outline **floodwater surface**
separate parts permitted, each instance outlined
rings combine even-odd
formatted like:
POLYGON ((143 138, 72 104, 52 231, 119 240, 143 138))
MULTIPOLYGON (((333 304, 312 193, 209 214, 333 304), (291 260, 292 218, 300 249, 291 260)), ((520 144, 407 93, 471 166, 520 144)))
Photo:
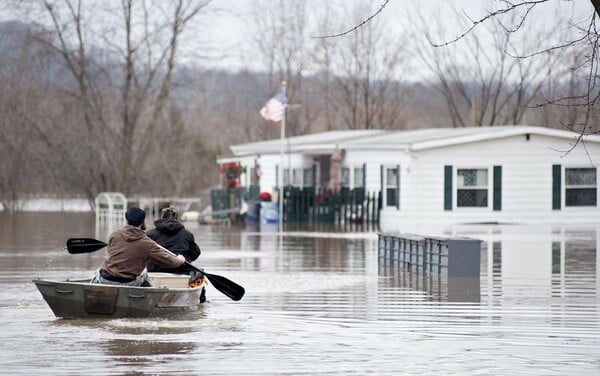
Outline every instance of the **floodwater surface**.
POLYGON ((99 320, 73 320, 56 318, 31 281, 35 278, 58 279, 88 277, 101 264, 106 251, 71 256, 63 248, 68 237, 98 237, 93 215, 84 213, 0 213, 0 372, 5 375, 120 375, 124 374, 239 375, 335 375, 358 374, 391 375, 600 375, 600 228, 583 229, 480 226, 446 230, 448 235, 471 236, 482 240, 480 279, 458 283, 407 271, 378 257, 376 231, 304 231, 297 229, 279 234, 266 229, 207 226, 187 222, 203 252, 194 264, 210 273, 222 275, 246 287, 246 296, 236 303, 209 286, 207 303, 197 310, 162 318, 99 320))

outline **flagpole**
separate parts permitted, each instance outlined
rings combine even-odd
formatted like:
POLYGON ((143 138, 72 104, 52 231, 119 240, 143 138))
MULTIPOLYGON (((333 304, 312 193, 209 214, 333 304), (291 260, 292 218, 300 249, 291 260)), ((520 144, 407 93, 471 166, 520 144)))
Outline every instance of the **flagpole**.
MULTIPOLYGON (((284 107, 283 116, 281 121, 280 134, 281 139, 280 142, 280 164, 279 185, 280 189, 279 196, 279 230, 281 234, 283 231, 283 210, 284 188, 284 181, 283 177, 284 173, 284 164, 285 136, 285 132, 286 112, 284 107)), ((281 81, 281 90, 285 95, 286 89, 286 81, 281 81)))

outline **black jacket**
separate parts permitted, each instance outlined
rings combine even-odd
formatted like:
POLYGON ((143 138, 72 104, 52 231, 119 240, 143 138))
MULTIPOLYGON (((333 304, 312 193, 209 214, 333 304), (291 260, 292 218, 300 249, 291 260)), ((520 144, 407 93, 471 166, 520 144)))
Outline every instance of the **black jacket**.
MULTIPOLYGON (((176 254, 182 254, 188 262, 196 260, 201 253, 201 251, 195 241, 193 234, 186 229, 183 224, 174 219, 159 219, 154 222, 155 228, 147 232, 148 237, 169 250, 176 254)), ((165 269, 154 263, 149 262, 147 268, 149 272, 166 271, 174 271, 165 269)))

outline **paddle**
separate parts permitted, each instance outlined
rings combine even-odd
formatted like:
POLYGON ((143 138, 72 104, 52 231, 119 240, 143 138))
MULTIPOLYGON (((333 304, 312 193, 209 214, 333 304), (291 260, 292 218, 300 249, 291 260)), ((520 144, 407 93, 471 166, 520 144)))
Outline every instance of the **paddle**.
MULTIPOLYGON (((245 289, 238 284, 222 276, 208 273, 198 268, 186 261, 185 264, 187 268, 198 272, 205 276, 214 287, 228 297, 235 301, 239 301, 245 295, 245 289)), ((90 238, 71 238, 67 240, 67 249, 70 254, 77 254, 94 252, 108 245, 107 244, 98 240, 90 238)), ((171 254, 174 254, 163 247, 161 247, 171 254)))

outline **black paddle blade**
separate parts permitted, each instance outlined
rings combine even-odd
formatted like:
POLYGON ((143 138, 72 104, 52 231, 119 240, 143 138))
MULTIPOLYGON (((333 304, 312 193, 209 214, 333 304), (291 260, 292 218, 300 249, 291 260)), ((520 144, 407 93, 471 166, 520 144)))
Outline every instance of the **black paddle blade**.
POLYGON ((211 274, 204 272, 202 272, 208 279, 211 284, 218 290, 230 298, 235 301, 241 300, 245 293, 245 289, 241 286, 234 282, 222 276, 218 275, 211 274))
POLYGON ((108 245, 107 244, 98 240, 90 238, 71 238, 67 240, 67 249, 70 254, 90 253, 98 250, 108 245))

